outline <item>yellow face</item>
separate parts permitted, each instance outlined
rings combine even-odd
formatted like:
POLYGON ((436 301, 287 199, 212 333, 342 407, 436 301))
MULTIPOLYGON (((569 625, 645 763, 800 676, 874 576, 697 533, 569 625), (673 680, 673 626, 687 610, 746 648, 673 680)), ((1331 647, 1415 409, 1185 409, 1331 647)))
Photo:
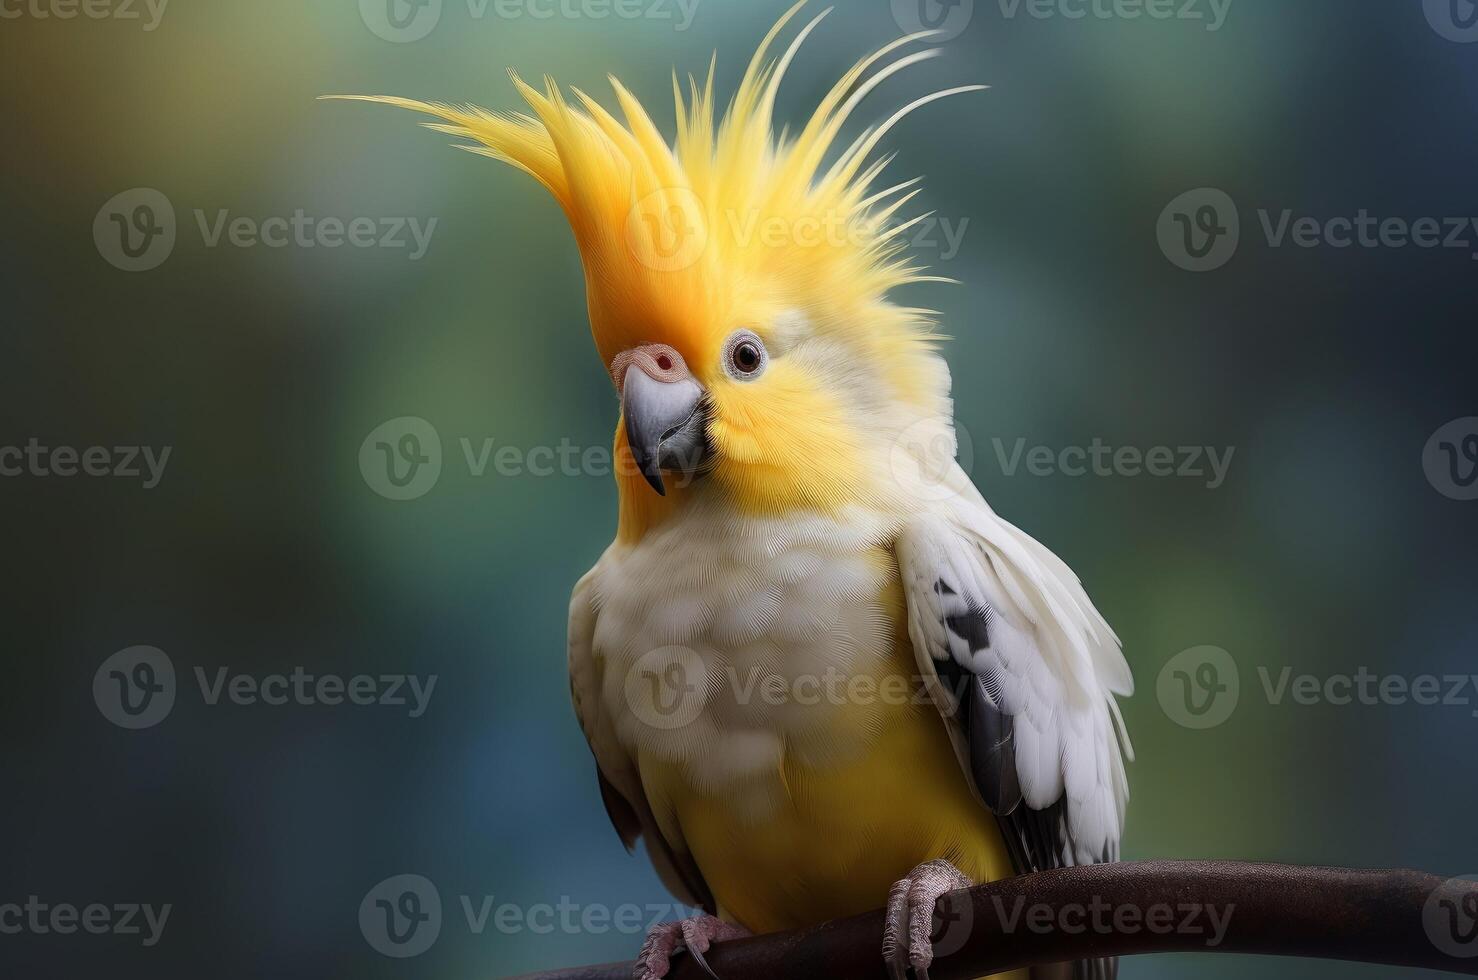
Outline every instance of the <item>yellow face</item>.
POLYGON ((931 278, 906 257, 895 216, 918 191, 912 180, 878 188, 888 158, 875 155, 892 126, 921 106, 980 86, 963 86, 918 97, 844 147, 839 143, 850 115, 878 83, 937 50, 898 53, 929 34, 899 37, 858 61, 823 95, 810 117, 777 134, 773 125, 777 94, 786 67, 824 12, 798 33, 782 56, 772 57, 771 47, 801 7, 797 4, 777 21, 755 53, 721 117, 712 73, 676 95, 677 134, 670 141, 628 89, 611 80, 622 119, 583 91, 564 92, 550 79, 538 90, 513 77, 529 112, 509 113, 390 97, 368 98, 434 116, 433 129, 467 140, 466 148, 513 165, 536 179, 558 202, 575 235, 584 268, 591 327, 600 356, 623 395, 623 416, 616 442, 621 498, 621 536, 638 536, 688 497, 711 494, 746 514, 837 509, 886 494, 886 457, 899 432, 923 416, 947 431, 947 373, 932 351, 928 314, 889 306, 884 299, 894 287, 931 278), (682 456, 704 455, 695 481, 671 479, 682 456), (738 343, 747 336, 759 348, 758 362, 738 343))
POLYGON ((804 349, 784 349, 773 331, 740 330, 721 348, 719 364, 711 366, 709 435, 713 448, 712 479, 724 495, 746 512, 781 513, 797 509, 832 509, 846 502, 845 486, 857 486, 862 450, 847 392, 829 390, 826 376, 804 357, 804 349), (763 347, 763 368, 747 375, 743 368, 752 362, 751 347, 757 344, 763 347))
POLYGON ((620 480, 623 538, 634 539, 686 502, 701 496, 744 514, 776 516, 802 512, 833 513, 851 504, 874 502, 888 492, 889 450, 901 420, 933 407, 941 386, 942 365, 917 333, 897 326, 909 313, 884 304, 852 306, 789 294, 784 302, 746 304, 749 314, 708 311, 715 321, 698 329, 674 330, 675 321, 656 315, 646 336, 613 356, 610 367, 623 402, 617 437, 618 454, 634 461, 620 480))
POLYGON ((623 534, 638 534, 693 494, 712 494, 738 511, 751 514, 783 514, 799 510, 833 510, 849 502, 847 488, 859 486, 864 448, 857 424, 856 395, 836 383, 844 373, 827 367, 827 359, 841 357, 841 345, 816 338, 801 315, 765 309, 750 316, 728 316, 704 329, 650 330, 650 339, 615 353, 609 366, 622 398, 622 416, 617 435, 618 453, 634 458, 621 479, 623 534))

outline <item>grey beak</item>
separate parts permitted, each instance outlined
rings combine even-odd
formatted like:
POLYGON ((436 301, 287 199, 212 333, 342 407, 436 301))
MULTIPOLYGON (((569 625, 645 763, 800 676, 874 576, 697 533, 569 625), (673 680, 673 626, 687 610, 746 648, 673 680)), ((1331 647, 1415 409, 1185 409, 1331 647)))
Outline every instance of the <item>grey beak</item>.
POLYGON ((695 474, 707 450, 705 392, 701 385, 687 377, 672 381, 657 381, 635 364, 626 370, 622 385, 622 404, 627 440, 637 464, 646 480, 659 495, 666 495, 662 470, 677 471, 689 476, 695 474))

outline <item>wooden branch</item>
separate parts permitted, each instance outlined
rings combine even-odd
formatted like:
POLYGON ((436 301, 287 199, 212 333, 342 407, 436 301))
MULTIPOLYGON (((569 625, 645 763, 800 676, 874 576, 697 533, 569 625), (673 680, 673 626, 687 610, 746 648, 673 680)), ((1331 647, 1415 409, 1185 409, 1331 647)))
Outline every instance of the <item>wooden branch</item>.
MULTIPOLYGON (((1478 883, 1405 870, 1373 871, 1230 862, 1153 861, 1059 869, 976 886, 940 899, 935 939, 936 959, 929 972, 935 980, 963 980, 1018 968, 1077 959, 1168 952, 1216 952, 1325 958, 1478 975, 1478 883)), ((716 944, 705 958, 721 980, 806 980, 823 975, 887 980, 880 951, 884 913, 876 911, 803 929, 716 944)), ((521 980, 630 980, 631 962, 531 974, 521 980)), ((671 980, 712 980, 691 957, 680 954, 674 961, 671 980)))

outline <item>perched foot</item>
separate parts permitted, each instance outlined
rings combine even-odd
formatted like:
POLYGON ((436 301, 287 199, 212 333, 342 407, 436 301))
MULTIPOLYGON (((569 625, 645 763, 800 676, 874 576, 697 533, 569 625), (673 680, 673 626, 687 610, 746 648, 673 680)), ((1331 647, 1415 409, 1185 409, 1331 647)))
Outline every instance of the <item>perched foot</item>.
POLYGON ((934 958, 931 939, 936 903, 942 895, 974 884, 948 861, 936 860, 916 867, 908 876, 894 884, 888 897, 883 952, 890 977, 894 980, 905 980, 907 968, 912 965, 917 980, 929 980, 928 969, 934 958))
POLYGON ((684 920, 659 924, 649 932, 640 952, 634 968, 634 980, 660 980, 668 974, 672 957, 675 952, 685 949, 691 952, 707 970, 703 957, 713 943, 751 935, 746 929, 703 913, 684 920))

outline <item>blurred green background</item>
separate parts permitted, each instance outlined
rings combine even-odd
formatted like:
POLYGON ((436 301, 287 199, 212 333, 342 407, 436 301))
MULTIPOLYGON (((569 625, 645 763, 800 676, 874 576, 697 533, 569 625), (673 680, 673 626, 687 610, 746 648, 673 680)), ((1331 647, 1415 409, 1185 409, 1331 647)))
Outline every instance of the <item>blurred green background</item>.
MULTIPOLYGON (((65 0, 3 0, 0 37, 4 142, 0 446, 172 446, 162 480, 22 474, 0 479, 6 559, 0 901, 173 903, 161 943, 120 936, 0 935, 0 974, 22 977, 482 977, 631 956, 640 936, 609 930, 468 929, 459 905, 670 903, 643 856, 627 857, 603 815, 590 757, 568 705, 564 642, 568 593, 614 533, 614 489, 606 475, 474 474, 461 447, 608 447, 618 407, 587 335, 578 256, 558 209, 527 176, 465 153, 386 108, 314 101, 325 92, 383 93, 514 107, 505 66, 604 94, 606 72, 619 74, 670 132, 670 66, 701 73, 715 49, 724 98, 783 0, 620 4, 445 0, 388 41, 390 1, 173 0, 157 19, 142 1, 64 20, 65 0), (263 675, 299 667, 313 674, 438 674, 426 714, 390 707, 206 704, 193 669, 263 675), (219 219, 288 217, 437 220, 423 256, 412 247, 207 244, 219 219), (436 945, 409 961, 380 956, 360 933, 358 907, 375 883, 406 872, 435 881, 446 910, 436 945), (170 717, 138 732, 113 725, 92 698, 94 672, 114 652, 143 643, 168 653, 180 684, 170 717), (360 445, 383 422, 412 415, 430 422, 443 444, 440 480, 416 500, 387 500, 360 471, 360 445), (150 270, 129 272, 106 202, 137 187, 160 193, 176 215, 174 247, 150 270)), ((1257 674, 1475 673, 1478 504, 1445 496, 1422 451, 1439 427, 1477 413, 1474 248, 1273 246, 1257 216, 1478 216, 1478 50, 1441 3, 1233 0, 1220 21, 1096 15, 985 0, 944 11, 950 33, 945 56, 891 79, 867 102, 866 121, 933 89, 980 81, 993 88, 918 111, 890 139, 895 180, 927 175, 919 206, 943 219, 918 254, 961 285, 916 286, 898 299, 941 310, 969 468, 997 510, 1064 556, 1122 636, 1140 691, 1123 709, 1137 748, 1124 856, 1236 858, 1474 873, 1476 704, 1272 704, 1257 674), (1226 479, 1043 475, 1001 465, 1016 446, 1083 447, 1232 447, 1226 479), (1157 223, 1172 200, 1198 187, 1224 190, 1241 212, 1240 247, 1222 268, 1183 271, 1157 244, 1157 223), (1175 654, 1205 644, 1228 650, 1242 677, 1234 713, 1207 731, 1183 727, 1156 696, 1156 677, 1175 654)), ((896 36, 918 8, 885 0, 847 0, 814 35, 782 88, 779 119, 797 122, 853 59, 896 36)), ((1385 968, 1229 957, 1158 957, 1126 962, 1125 977, 1392 977, 1385 968)), ((132 221, 137 195, 112 211, 132 221)))

